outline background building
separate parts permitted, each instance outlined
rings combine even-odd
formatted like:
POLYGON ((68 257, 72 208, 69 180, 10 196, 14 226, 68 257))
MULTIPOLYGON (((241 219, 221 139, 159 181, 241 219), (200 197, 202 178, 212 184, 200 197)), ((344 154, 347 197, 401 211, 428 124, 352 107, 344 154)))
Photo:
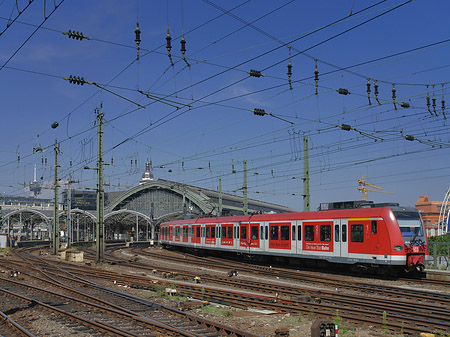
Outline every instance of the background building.
POLYGON ((428 196, 420 196, 415 205, 416 209, 420 211, 425 228, 427 236, 433 236, 438 235, 438 227, 440 214, 443 203, 442 201, 430 201, 428 196))

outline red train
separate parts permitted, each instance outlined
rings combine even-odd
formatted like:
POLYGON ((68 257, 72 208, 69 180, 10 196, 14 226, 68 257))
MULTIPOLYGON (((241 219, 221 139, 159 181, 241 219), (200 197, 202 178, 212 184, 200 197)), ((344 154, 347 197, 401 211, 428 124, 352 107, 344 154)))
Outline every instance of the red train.
POLYGON ((160 227, 160 238, 163 245, 170 246, 182 246, 190 249, 222 251, 245 254, 251 254, 261 258, 269 256, 295 263, 302 262, 319 264, 325 261, 332 264, 342 264, 351 265, 352 269, 371 269, 381 274, 400 269, 423 272, 425 257, 428 253, 427 240, 421 218, 416 209, 400 207, 396 204, 380 205, 371 203, 363 204, 350 204, 361 208, 342 209, 348 202, 341 203, 322 204, 321 208, 329 209, 309 212, 266 214, 181 220, 163 223, 160 227))

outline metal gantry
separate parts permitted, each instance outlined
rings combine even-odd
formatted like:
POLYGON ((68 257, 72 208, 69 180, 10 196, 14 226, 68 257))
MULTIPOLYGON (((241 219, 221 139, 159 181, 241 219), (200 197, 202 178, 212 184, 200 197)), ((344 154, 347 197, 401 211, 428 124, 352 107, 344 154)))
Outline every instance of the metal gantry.
POLYGON ((103 171, 103 118, 104 114, 97 109, 94 111, 96 112, 98 131, 98 141, 97 164, 97 220, 96 243, 97 248, 96 251, 96 262, 103 262, 104 260, 105 243, 104 214, 104 194, 103 171))
POLYGON ((58 163, 59 145, 57 141, 55 141, 54 152, 55 161, 54 174, 54 219, 53 225, 54 223, 53 230, 53 255, 57 255, 59 248, 59 218, 58 214, 59 210, 59 205, 58 182, 58 163))
POLYGON ((446 234, 448 231, 448 225, 450 213, 450 187, 446 192, 440 211, 438 226, 438 235, 446 234))

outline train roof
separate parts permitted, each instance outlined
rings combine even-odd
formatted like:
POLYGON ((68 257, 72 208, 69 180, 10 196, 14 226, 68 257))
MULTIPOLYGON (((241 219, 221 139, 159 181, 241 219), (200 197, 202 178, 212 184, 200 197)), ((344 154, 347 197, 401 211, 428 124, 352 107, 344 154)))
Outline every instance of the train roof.
POLYGON ((280 213, 270 214, 254 214, 233 216, 190 219, 172 221, 169 223, 178 225, 187 224, 221 223, 227 223, 269 221, 279 221, 302 220, 324 219, 343 218, 357 218, 380 217, 386 214, 391 208, 387 206, 382 207, 365 208, 355 209, 344 209, 330 210, 306 212, 280 213))
POLYGON ((345 201, 331 202, 321 203, 317 210, 320 211, 328 210, 349 209, 369 208, 390 207, 400 207, 398 203, 374 203, 373 201, 361 200, 355 201, 345 201))

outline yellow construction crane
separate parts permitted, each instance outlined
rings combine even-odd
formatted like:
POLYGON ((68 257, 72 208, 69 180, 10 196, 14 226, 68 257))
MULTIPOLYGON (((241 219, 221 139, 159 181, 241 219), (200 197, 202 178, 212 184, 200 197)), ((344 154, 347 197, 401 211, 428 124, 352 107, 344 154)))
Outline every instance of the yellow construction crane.
POLYGON ((365 174, 363 174, 363 178, 356 181, 360 184, 357 188, 360 192, 362 192, 364 202, 365 201, 367 200, 368 193, 366 192, 374 192, 390 194, 394 192, 385 191, 380 187, 370 183, 365 180, 365 174), (366 186, 370 187, 372 188, 366 188, 368 187, 366 186))

